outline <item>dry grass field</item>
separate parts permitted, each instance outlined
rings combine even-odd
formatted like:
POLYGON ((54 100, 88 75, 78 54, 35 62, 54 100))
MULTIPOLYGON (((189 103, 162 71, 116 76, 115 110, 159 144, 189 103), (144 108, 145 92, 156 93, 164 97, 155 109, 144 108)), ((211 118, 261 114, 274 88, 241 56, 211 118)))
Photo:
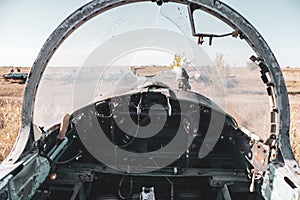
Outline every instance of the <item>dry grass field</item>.
POLYGON ((291 119, 290 130, 291 144, 298 163, 300 163, 300 69, 289 68, 285 68, 284 70, 283 68, 283 74, 284 74, 289 94, 290 105, 291 109, 290 108, 291 119))
MULTIPOLYGON (((13 146, 15 140, 19 131, 21 115, 21 105, 23 92, 24 88, 24 84, 22 84, 18 81, 7 81, 1 76, 4 74, 9 72, 12 68, 0 68, 0 161, 4 159, 8 154, 13 146)), ((27 68, 22 68, 22 72, 27 72, 30 70, 27 68)))
MULTIPOLYGON (((2 74, 9 72, 11 68, 0 68, 0 162, 7 156, 14 143, 16 137, 18 133, 20 125, 22 94, 23 96, 24 85, 17 82, 7 81, 2 78, 2 74)), ((261 94, 259 89, 254 88, 250 94, 248 89, 249 85, 257 84, 257 80, 255 78, 250 84, 248 80, 244 80, 236 79, 240 83, 234 88, 230 88, 225 91, 232 99, 226 103, 228 103, 229 109, 235 117, 241 116, 241 119, 237 119, 241 125, 246 125, 254 129, 253 124, 256 126, 266 126, 262 120, 256 119, 258 115, 262 115, 266 113, 255 113, 257 115, 249 115, 254 107, 250 106, 253 105, 257 108, 258 105, 253 103, 253 101, 250 96, 253 95, 259 103, 261 96, 265 97, 265 93, 261 94), (237 102, 236 99, 240 99, 241 94, 235 91, 237 89, 244 94, 249 95, 245 97, 243 102, 237 102), (245 113, 240 113, 241 110, 245 113), (233 108, 229 107, 233 105, 233 108), (250 118, 253 120, 248 120, 250 118)), ((290 131, 292 147, 299 162, 300 160, 300 87, 300 69, 283 69, 283 71, 286 81, 289 93, 291 108, 291 125, 290 131)), ((231 73, 232 77, 237 77, 238 74, 245 73, 246 68, 240 68, 231 73)), ((257 76, 257 72, 253 72, 247 71, 247 77, 257 76)), ((22 72, 28 72, 30 68, 22 68, 22 72)), ((261 108, 263 112, 265 108, 261 108)), ((270 128, 266 127, 267 131, 270 128)))

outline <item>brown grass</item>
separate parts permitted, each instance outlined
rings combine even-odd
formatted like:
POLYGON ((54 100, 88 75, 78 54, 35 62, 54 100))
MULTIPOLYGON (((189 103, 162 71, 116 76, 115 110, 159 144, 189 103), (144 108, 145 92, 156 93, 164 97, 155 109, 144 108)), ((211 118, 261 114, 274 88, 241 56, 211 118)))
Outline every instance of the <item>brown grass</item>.
POLYGON ((1 88, 0 97, 19 97, 21 98, 22 96, 23 88, 19 88, 5 87, 6 88, 1 88))
POLYGON ((21 109, 21 103, 20 99, 4 98, 0 98, 0 161, 4 159, 7 156, 11 149, 13 145, 18 134, 20 125, 21 109))
MULTIPOLYGON (((300 164, 300 111, 300 104, 291 104, 291 120, 290 131, 291 143, 294 154, 299 164, 300 164)), ((299 99, 300 97, 300 96, 298 97, 299 99)))
MULTIPOLYGON (((2 78, 2 74, 9 72, 11 68, 0 68, 0 125, 0 162, 5 159, 8 154, 12 148, 18 134, 20 125, 21 117, 21 109, 23 92, 24 88, 24 84, 22 84, 18 81, 7 81, 2 78)), ((30 68, 22 69, 22 72, 28 72, 30 68)))

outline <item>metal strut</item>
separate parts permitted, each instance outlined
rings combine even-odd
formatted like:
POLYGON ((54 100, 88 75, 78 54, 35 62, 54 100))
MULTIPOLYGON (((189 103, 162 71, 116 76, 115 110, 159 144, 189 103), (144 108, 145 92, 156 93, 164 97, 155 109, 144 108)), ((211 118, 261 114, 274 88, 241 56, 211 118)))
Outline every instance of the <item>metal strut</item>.
POLYGON ((239 35, 242 40, 244 38, 241 32, 237 29, 229 33, 221 34, 214 34, 200 33, 196 33, 195 25, 194 20, 193 14, 195 10, 199 9, 200 7, 194 4, 189 4, 188 9, 188 11, 192 33, 193 36, 198 37, 198 44, 202 45, 204 42, 204 37, 210 38, 209 39, 209 46, 213 45, 212 44, 212 39, 215 38, 219 38, 224 37, 231 36, 235 38, 237 38, 239 35))

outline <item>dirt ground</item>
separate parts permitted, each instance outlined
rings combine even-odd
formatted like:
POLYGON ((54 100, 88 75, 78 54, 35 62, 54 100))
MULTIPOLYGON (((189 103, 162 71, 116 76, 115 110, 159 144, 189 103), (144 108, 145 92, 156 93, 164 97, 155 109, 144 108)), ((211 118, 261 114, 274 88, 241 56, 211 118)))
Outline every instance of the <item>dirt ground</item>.
MULTIPOLYGON (((261 137, 264 138, 264 134, 270 128, 264 123, 269 121, 268 117, 262 120, 257 116, 268 116, 269 107, 265 102, 268 102, 263 84, 262 84, 257 71, 251 71, 245 68, 232 68, 229 73, 229 83, 234 84, 234 87, 229 87, 225 88, 226 98, 230 99, 226 103, 227 111, 236 118, 240 125, 245 126, 249 129, 262 134, 261 137), (240 74, 247 74, 247 76, 240 76, 240 74), (253 86, 250 90, 249 86, 253 86), (252 111, 256 109, 256 113, 252 111)), ((12 68, 6 68, 0 67, 0 162, 7 156, 13 146, 14 142, 19 130, 20 125, 22 97, 24 88, 25 85, 17 81, 7 81, 2 78, 2 75, 9 72, 12 68)), ((286 68, 283 71, 288 88, 291 108, 291 125, 290 129, 291 143, 296 157, 300 162, 300 80, 300 69, 286 68)), ((21 72, 28 72, 30 68, 21 68, 21 72)))

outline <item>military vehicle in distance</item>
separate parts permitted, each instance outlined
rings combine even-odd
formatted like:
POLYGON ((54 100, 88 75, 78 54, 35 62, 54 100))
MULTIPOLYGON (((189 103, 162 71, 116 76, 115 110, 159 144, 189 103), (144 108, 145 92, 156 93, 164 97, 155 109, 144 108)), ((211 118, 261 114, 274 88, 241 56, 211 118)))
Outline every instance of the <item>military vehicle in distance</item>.
POLYGON ((16 73, 14 70, 11 70, 9 73, 5 74, 2 75, 3 78, 7 80, 21 80, 21 83, 25 83, 27 79, 28 75, 28 73, 22 73, 18 70, 16 73))

